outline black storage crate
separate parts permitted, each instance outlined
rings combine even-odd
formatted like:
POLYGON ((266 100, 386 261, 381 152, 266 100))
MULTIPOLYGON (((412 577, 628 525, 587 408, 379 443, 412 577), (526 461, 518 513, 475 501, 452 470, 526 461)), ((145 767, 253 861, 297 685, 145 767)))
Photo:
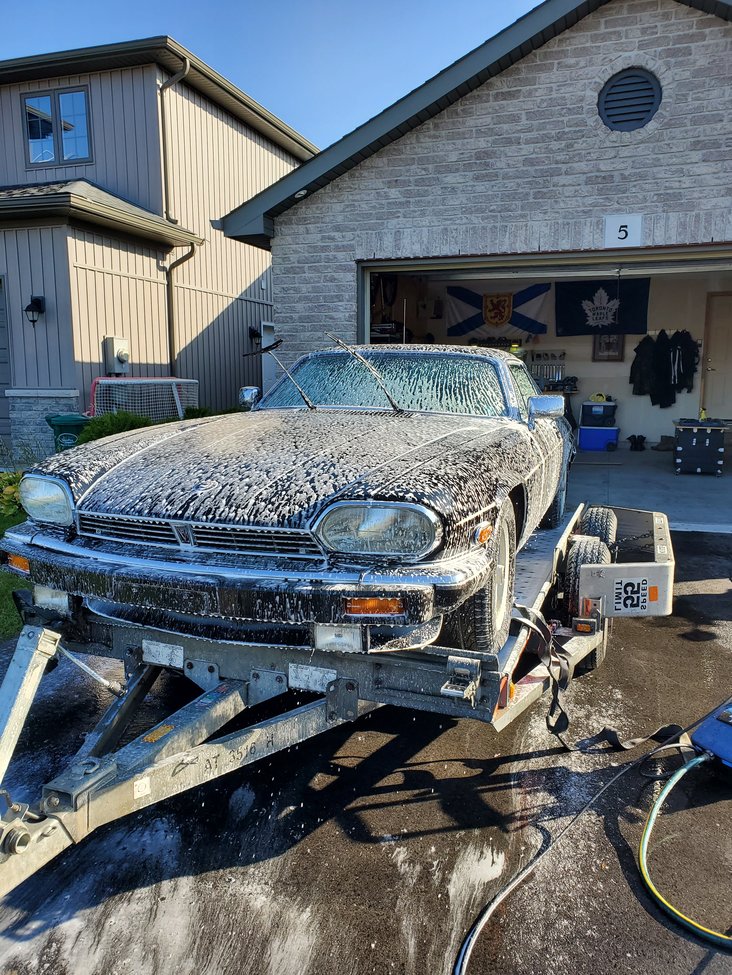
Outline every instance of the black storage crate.
POLYGON ((674 457, 676 473, 696 473, 721 475, 723 471, 724 455, 724 425, 708 421, 683 420, 675 424, 676 436, 674 457))
POLYGON ((587 427, 614 427, 617 403, 613 401, 603 402, 583 401, 581 409, 581 422, 580 426, 587 427))

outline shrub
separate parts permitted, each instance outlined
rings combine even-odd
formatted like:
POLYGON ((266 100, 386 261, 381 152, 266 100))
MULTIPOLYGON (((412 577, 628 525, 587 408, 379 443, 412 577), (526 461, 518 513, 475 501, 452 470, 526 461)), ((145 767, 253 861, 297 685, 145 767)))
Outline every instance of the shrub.
POLYGON ((10 516, 18 512, 22 511, 19 494, 19 489, 20 481, 23 475, 23 471, 0 472, 0 513, 4 516, 10 516))
POLYGON ((115 413, 104 414, 92 418, 78 437, 77 445, 79 445, 124 432, 150 426, 152 422, 149 418, 139 416, 123 411, 115 413))

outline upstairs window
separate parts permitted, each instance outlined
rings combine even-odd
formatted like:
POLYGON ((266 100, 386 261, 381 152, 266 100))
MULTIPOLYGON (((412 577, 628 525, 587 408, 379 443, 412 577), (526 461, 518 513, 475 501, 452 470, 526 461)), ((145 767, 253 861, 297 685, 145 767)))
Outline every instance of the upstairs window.
POLYGON ((28 161, 31 166, 49 166, 70 164, 91 161, 91 146, 87 90, 83 88, 23 96, 23 101, 28 161))

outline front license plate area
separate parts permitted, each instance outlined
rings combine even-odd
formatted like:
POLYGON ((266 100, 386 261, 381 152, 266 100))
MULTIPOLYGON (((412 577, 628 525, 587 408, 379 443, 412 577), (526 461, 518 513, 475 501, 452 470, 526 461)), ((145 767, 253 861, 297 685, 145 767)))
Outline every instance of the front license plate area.
POLYGON ((288 685, 292 688, 320 693, 325 693, 329 683, 337 679, 337 671, 308 665, 290 663, 288 667, 288 685))

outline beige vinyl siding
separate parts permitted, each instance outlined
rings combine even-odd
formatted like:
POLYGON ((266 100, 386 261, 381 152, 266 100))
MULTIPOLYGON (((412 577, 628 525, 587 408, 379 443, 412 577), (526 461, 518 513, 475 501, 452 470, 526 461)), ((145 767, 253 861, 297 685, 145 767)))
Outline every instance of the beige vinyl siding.
POLYGON ((5 230, 0 233, 0 275, 4 278, 9 330, 10 380, 15 388, 73 388, 76 382, 73 358, 73 345, 69 309, 70 301, 67 262, 66 227, 60 226, 5 230), (28 322, 23 311, 33 294, 45 296, 46 309, 34 329, 28 322))
POLYGON ((125 338, 130 342, 132 376, 164 376, 169 374, 168 360, 165 276, 159 265, 165 261, 164 253, 153 248, 126 242, 110 237, 78 229, 70 231, 68 256, 71 285, 71 299, 77 372, 75 381, 82 395, 82 402, 88 406, 93 379, 105 375, 101 340, 108 334, 125 338))
POLYGON ((0 145, 0 185, 53 182, 72 179, 85 178, 137 204, 160 214, 162 206, 161 162, 155 65, 113 71, 76 75, 0 87, 0 115, 4 136, 0 145), (22 107, 22 95, 78 86, 88 88, 93 159, 89 162, 70 165, 32 166, 27 163, 25 124, 22 107))
MULTIPOLYGON (((201 402, 214 409, 234 406, 239 386, 261 381, 258 359, 242 359, 242 354, 253 349, 247 329, 273 317, 269 253, 229 239, 215 225, 226 213, 290 171, 296 164, 296 159, 185 85, 181 83, 165 93, 169 129, 171 198, 169 210, 181 225, 201 235, 205 240, 193 258, 175 271, 175 292, 180 374, 200 381, 201 402)), ((171 256, 171 260, 186 252, 179 248, 171 256)), ((168 77, 161 70, 159 83, 168 77)))

